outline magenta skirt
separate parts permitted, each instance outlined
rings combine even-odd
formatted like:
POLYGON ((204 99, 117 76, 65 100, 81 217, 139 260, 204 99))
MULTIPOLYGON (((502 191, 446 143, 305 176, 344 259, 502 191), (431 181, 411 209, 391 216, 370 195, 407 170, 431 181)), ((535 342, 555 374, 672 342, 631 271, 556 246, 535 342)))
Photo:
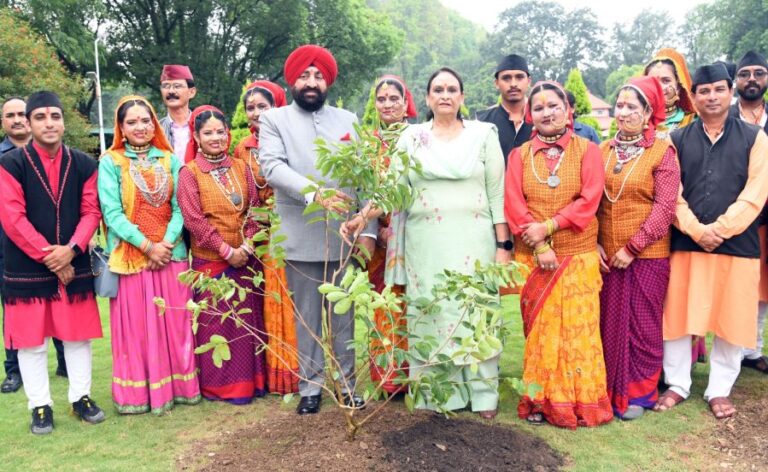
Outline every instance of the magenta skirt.
POLYGON ((158 414, 171 409, 176 403, 189 404, 198 403, 201 399, 194 353, 194 339, 191 326, 191 314, 184 308, 191 297, 190 290, 178 281, 178 274, 188 269, 187 262, 172 262, 163 269, 156 271, 145 270, 137 274, 121 275, 119 279, 118 297, 111 300, 110 309, 113 363, 112 395, 116 409, 123 414, 151 412, 158 414), (167 308, 162 316, 154 301, 155 297, 163 298, 167 308))

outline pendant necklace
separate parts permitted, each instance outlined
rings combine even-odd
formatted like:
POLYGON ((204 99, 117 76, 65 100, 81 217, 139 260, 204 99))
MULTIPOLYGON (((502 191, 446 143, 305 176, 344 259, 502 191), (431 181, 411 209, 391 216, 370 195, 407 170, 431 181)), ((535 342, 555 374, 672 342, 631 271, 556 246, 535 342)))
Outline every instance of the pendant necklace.
POLYGON ((234 178, 234 172, 230 173, 230 169, 226 167, 219 167, 219 168, 211 170, 210 173, 215 183, 224 196, 228 199, 235 209, 239 211, 243 209, 244 203, 242 196, 242 188, 238 179, 234 178), (235 189, 235 185, 237 185, 237 192, 235 189))
POLYGON ((529 150, 531 165, 534 176, 539 183, 548 185, 549 187, 553 189, 559 186, 561 182, 561 180, 557 173, 565 155, 565 151, 554 147, 548 148, 545 152, 545 158, 551 160, 557 159, 557 162, 554 168, 549 174, 546 181, 541 179, 536 171, 534 155, 532 145, 529 150))

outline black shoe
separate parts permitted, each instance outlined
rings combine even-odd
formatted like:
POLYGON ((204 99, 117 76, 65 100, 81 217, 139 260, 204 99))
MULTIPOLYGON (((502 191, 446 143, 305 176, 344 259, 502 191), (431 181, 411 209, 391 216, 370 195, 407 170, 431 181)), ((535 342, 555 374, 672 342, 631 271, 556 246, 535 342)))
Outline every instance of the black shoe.
POLYGON ((351 396, 348 394, 343 394, 341 400, 342 403, 349 407, 352 407, 360 410, 365 409, 366 402, 359 395, 353 394, 351 396))
POLYGON ((88 395, 86 395, 76 402, 72 403, 73 413, 84 421, 93 424, 99 423, 105 420, 105 414, 88 395))
POLYGON ((50 406, 46 405, 47 406, 35 407, 32 411, 32 421, 30 427, 31 432, 36 435, 41 435, 50 434, 53 430, 53 413, 50 406))
POLYGON ((11 393, 15 392, 19 390, 23 384, 20 374, 16 373, 11 373, 5 379, 0 386, 0 392, 5 393, 11 393))
POLYGON ((301 397, 301 399, 298 405, 296 410, 299 415, 314 414, 319 413, 322 397, 319 393, 318 395, 306 396, 301 397))
POLYGON ((67 378, 68 378, 68 374, 66 366, 59 365, 56 370, 55 374, 60 377, 67 378))

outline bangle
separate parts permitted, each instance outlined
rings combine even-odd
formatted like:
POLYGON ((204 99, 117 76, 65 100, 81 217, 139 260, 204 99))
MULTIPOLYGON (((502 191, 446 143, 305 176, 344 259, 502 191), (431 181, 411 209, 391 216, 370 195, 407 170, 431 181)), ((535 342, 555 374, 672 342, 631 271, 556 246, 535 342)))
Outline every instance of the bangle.
POLYGON ((143 254, 148 255, 152 252, 154 245, 154 243, 148 240, 143 254))
POLYGON ((545 243, 545 244, 539 247, 534 249, 534 255, 540 255, 545 253, 551 250, 551 246, 547 243, 545 243))
POLYGON ((555 223, 553 219, 547 219, 545 222, 546 227, 547 231, 547 236, 551 236, 554 234, 555 230, 555 223))
POLYGON ((226 257, 223 259, 228 260, 233 257, 235 250, 235 249, 230 246, 226 256, 226 257))

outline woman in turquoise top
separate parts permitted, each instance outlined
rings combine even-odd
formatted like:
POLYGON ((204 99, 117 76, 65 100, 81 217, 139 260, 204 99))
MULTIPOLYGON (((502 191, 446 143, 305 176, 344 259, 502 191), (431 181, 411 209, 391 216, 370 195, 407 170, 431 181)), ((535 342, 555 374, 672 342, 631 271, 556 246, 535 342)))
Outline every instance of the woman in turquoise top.
POLYGON ((115 115, 115 134, 112 146, 100 159, 98 181, 99 197, 107 232, 110 271, 119 274, 118 295, 110 301, 113 366, 112 396, 117 410, 121 413, 161 413, 173 407, 174 403, 197 403, 201 399, 196 371, 190 313, 184 308, 191 295, 189 289, 178 281, 178 275, 188 269, 187 249, 181 237, 183 221, 176 194, 180 161, 174 156, 151 105, 144 97, 128 96, 119 102, 115 115), (154 301, 159 298, 164 300, 166 309, 162 312, 154 301))

